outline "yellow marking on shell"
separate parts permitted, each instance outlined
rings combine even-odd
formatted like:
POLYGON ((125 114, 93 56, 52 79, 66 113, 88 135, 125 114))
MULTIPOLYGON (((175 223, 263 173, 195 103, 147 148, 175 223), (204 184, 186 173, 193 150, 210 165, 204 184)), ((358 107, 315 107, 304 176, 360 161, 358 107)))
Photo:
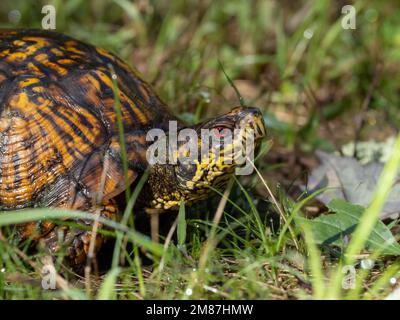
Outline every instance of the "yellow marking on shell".
MULTIPOLYGON (((123 92, 119 91, 120 98, 121 102, 121 109, 122 113, 124 110, 122 102, 124 101, 128 101, 130 106, 134 112, 137 120, 138 120, 143 124, 147 124, 148 120, 145 114, 138 108, 134 102, 134 101, 130 100, 123 92)), ((114 83, 113 85, 112 81, 109 76, 105 73, 101 71, 97 71, 98 75, 103 82, 108 86, 111 88, 114 88, 114 83)), ((129 120, 132 119, 130 115, 126 117, 123 117, 129 120)))
POLYGON ((29 62, 27 66, 29 69, 33 71, 37 74, 42 74, 41 70, 31 62, 29 62))
POLYGON ((17 46, 22 46, 26 44, 26 42, 24 41, 19 40, 15 40, 14 42, 13 40, 13 44, 17 46))
POLYGON ((27 58, 27 54, 22 52, 14 52, 16 53, 9 54, 6 59, 11 62, 22 62, 27 58))
POLYGON ((14 61, 18 62, 18 61, 22 62, 23 61, 27 58, 34 55, 39 48, 42 48, 48 45, 48 40, 47 42, 44 38, 36 37, 23 37, 22 40, 16 40, 12 43, 18 47, 25 46, 22 52, 17 51, 10 54, 9 50, 6 50, 9 52, 3 51, 2 54, 3 56, 7 56, 7 60, 10 61, 14 62, 14 61), (26 46, 26 41, 33 41, 36 43, 31 45, 26 46))
POLYGON ((33 84, 41 82, 40 81, 40 80, 36 78, 27 78, 29 79, 25 79, 19 83, 22 88, 29 86, 33 84))
POLYGON ((1 57, 8 56, 10 52, 10 50, 8 49, 1 51, 0 54, 1 57))
POLYGON ((87 74, 87 79, 90 83, 96 90, 100 90, 100 84, 98 80, 93 76, 89 74, 88 76, 87 74))
MULTIPOLYGON (((32 106, 31 102, 26 92, 21 92, 18 96, 14 98, 10 101, 10 105, 11 109, 15 108, 16 109, 22 110, 29 113, 29 110, 36 107, 37 106, 32 106)), ((43 105, 50 104, 50 100, 44 100, 43 98, 39 100, 43 100, 43 105)), ((18 118, 13 118, 14 123, 18 124, 18 121, 22 121, 23 120, 18 120, 18 118)), ((35 124, 29 124, 29 126, 31 130, 35 128, 35 124)), ((24 122, 23 122, 22 126, 27 126, 28 124, 24 122)), ((40 131, 38 128, 37 135, 40 136, 40 131)), ((37 156, 40 157, 41 153, 37 156)), ((14 135, 17 136, 17 134, 14 135)))
MULTIPOLYGON (((46 140, 41 138, 41 130, 35 122, 30 122, 29 125, 30 130, 35 138, 36 136, 34 147, 37 152, 37 156, 35 160, 34 165, 31 169, 30 174, 33 175, 37 174, 40 170, 41 173, 44 170, 42 169, 47 167, 49 159, 55 159, 56 156, 52 148, 49 149, 46 140)), ((41 186, 45 184, 47 179, 45 174, 40 174, 36 177, 35 184, 41 186)), ((24 125, 27 126, 27 124, 24 125)))
POLYGON ((60 59, 56 61, 59 62, 57 63, 64 65, 70 65, 74 63, 75 63, 75 61, 71 59, 60 59))
MULTIPOLYGON (((45 90, 45 88, 41 86, 37 86, 33 88, 32 87, 32 91, 36 93, 43 93, 45 90)), ((41 100, 43 100, 42 98, 41 100)))
POLYGON ((42 54, 36 55, 34 59, 39 62, 44 63, 48 61, 48 55, 44 53, 40 53, 42 54))
POLYGON ((10 106, 14 106, 21 109, 27 109, 30 107, 30 103, 29 98, 26 92, 21 92, 17 97, 17 98, 11 100, 10 105, 10 106), (14 104, 13 102, 14 100, 14 104))
POLYGON ((49 43, 45 38, 39 37, 31 37, 27 36, 22 38, 23 41, 27 42, 28 41, 32 41, 36 43, 31 45, 30 45, 24 48, 24 54, 27 56, 25 57, 33 56, 36 52, 39 49, 45 47, 49 45, 49 43))
POLYGON ((22 39, 22 40, 27 41, 32 41, 37 43, 35 44, 39 47, 43 47, 49 45, 49 43, 47 39, 42 37, 32 36, 24 36, 22 39))
POLYGON ((76 53, 77 54, 82 55, 83 52, 75 47, 77 44, 77 42, 73 40, 68 40, 70 41, 65 42, 65 46, 67 51, 76 53))
POLYGON ((112 60, 114 60, 114 57, 107 51, 101 48, 96 48, 96 51, 100 54, 112 60))
POLYGON ((10 125, 10 123, 9 119, 5 118, 0 118, 0 133, 3 132, 4 132, 9 129, 10 125))
POLYGON ((98 71, 97 73, 100 78, 105 84, 111 88, 113 88, 113 86, 114 86, 112 81, 108 75, 104 72, 102 71, 98 71))
MULTIPOLYGON (((134 101, 133 101, 122 92, 120 92, 120 93, 122 100, 128 101, 129 106, 132 108, 135 114, 137 121, 138 119, 141 124, 147 124, 148 122, 148 118, 137 106, 134 101)), ((130 119, 130 116, 129 117, 130 119)))
MULTIPOLYGON (((69 153, 65 144, 62 140, 58 133, 54 131, 53 126, 50 120, 48 120, 40 115, 36 110, 32 110, 32 115, 35 120, 43 127, 48 134, 47 139, 46 139, 48 143, 52 143, 50 145, 56 146, 62 156, 62 160, 65 167, 70 168, 72 164, 75 160, 73 156, 69 154, 69 153)), ((36 109, 42 110, 45 114, 51 114, 51 108, 52 104, 51 101, 44 99, 42 105, 36 109)), ((69 130, 68 133, 72 133, 69 130)), ((74 139, 76 138, 74 135, 74 139)))
POLYGON ((82 59, 82 55, 72 54, 68 56, 69 58, 74 59, 82 59))
POLYGON ((66 75, 68 72, 68 70, 60 66, 56 63, 54 63, 48 60, 48 55, 43 53, 38 55, 35 58, 35 60, 54 70, 60 75, 66 75))
MULTIPOLYGON (((100 133, 100 129, 98 125, 97 127, 98 120, 91 114, 86 109, 82 109, 80 112, 86 120, 94 126, 90 129, 81 125, 80 119, 76 113, 72 113, 68 112, 65 108, 59 108, 59 112, 62 114, 77 127, 81 130, 83 135, 90 143, 95 144, 96 140, 100 133)), ((69 144, 72 148, 76 148, 75 145, 80 147, 81 152, 87 148, 89 148, 82 138, 73 131, 72 127, 71 130, 64 128, 68 133, 73 136, 73 140, 69 144)))
POLYGON ((57 56, 63 56, 64 54, 62 51, 57 48, 52 48, 50 51, 57 56))
POLYGON ((27 128, 28 124, 24 119, 17 117, 7 118, 0 120, 0 130, 7 128, 12 130, 8 136, 8 139, 3 151, 3 156, 0 160, 0 166, 2 171, 0 189, 0 201, 5 207, 14 208, 18 205, 28 202, 37 189, 38 178, 34 182, 30 178, 38 173, 38 167, 31 161, 31 146, 24 143, 30 138, 30 132, 27 128), (16 164, 13 157, 18 154, 18 169, 16 168, 16 164), (16 171, 19 171, 17 176, 16 171))
POLYGON ((63 76, 64 75, 68 74, 68 70, 58 65, 57 63, 47 62, 47 65, 56 71, 58 74, 63 76))

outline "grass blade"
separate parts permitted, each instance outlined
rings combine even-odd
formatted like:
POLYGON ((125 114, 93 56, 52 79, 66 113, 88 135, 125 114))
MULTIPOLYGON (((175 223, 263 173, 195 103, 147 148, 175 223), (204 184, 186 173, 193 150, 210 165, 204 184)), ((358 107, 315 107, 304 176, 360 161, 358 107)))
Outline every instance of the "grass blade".
MULTIPOLYGON (((0 227, 24 223, 33 221, 59 219, 57 220, 72 219, 78 219, 94 221, 96 219, 95 215, 88 213, 79 211, 51 208, 45 208, 41 209, 31 209, 15 211, 3 212, 0 216, 0 227)), ((162 256, 163 248, 161 245, 153 243, 148 237, 138 232, 111 220, 106 219, 102 217, 97 217, 98 221, 106 226, 122 232, 134 243, 145 248, 157 256, 162 256)))
POLYGON ((116 298, 115 289, 115 284, 117 280, 117 278, 122 269, 118 268, 115 268, 110 271, 109 271, 101 285, 97 298, 99 300, 113 300, 116 298))
POLYGON ((185 205, 184 201, 181 201, 178 216, 177 235, 178 241, 178 245, 180 249, 184 249, 185 248, 186 238, 187 225, 185 215, 185 205))

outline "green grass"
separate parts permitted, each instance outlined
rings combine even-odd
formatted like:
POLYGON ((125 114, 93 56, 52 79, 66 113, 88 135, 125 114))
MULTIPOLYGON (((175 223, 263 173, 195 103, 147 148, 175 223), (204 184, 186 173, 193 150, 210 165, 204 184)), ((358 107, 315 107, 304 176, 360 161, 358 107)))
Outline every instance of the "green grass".
MULTIPOLYGON (((0 213, 0 299, 149 299, 190 299, 194 298, 223 299, 384 299, 393 289, 388 280, 400 277, 398 257, 384 257, 378 252, 369 253, 362 249, 398 170, 400 149, 398 143, 377 187, 375 197, 367 209, 346 250, 338 252, 316 246, 311 229, 299 219, 313 203, 313 196, 306 199, 293 193, 292 189, 304 176, 304 167, 298 164, 305 154, 310 155, 317 149, 332 151, 349 141, 374 139, 381 140, 399 131, 400 39, 400 5, 395 1, 351 1, 357 9, 357 30, 341 29, 341 8, 336 1, 255 1, 223 0, 216 1, 172 0, 168 5, 166 1, 87 0, 53 1, 58 11, 57 30, 113 51, 143 74, 175 114, 191 124, 224 112, 242 103, 226 75, 231 79, 246 103, 257 106, 263 111, 273 146, 257 158, 256 167, 274 193, 279 207, 267 201, 271 195, 258 175, 234 179, 228 199, 221 193, 212 201, 195 205, 191 208, 181 205, 178 217, 169 234, 159 245, 152 242, 148 236, 139 234, 130 215, 138 190, 131 190, 127 209, 121 216, 120 222, 105 222, 110 228, 101 232, 117 240, 112 267, 106 274, 93 275, 88 281, 62 266, 62 252, 54 265, 64 280, 59 290, 43 290, 41 286, 41 261, 45 255, 43 250, 28 255, 27 245, 18 249, 11 241, 13 223, 46 218, 64 223, 63 217, 88 217, 85 213, 48 210, 29 210, 22 214, 0 213), (356 288, 348 290, 342 288, 344 265, 354 266, 356 271, 356 288), (373 269, 362 269, 359 262, 367 255, 376 263, 373 269), (278 230, 272 228, 266 217, 274 214, 281 221, 278 230), (126 262, 123 267, 119 263, 121 252, 126 262), (314 34, 310 40, 303 36, 305 32, 314 34), (125 250, 125 243, 132 243, 132 249, 125 250)), ((50 1, 5 1, 0 2, 0 27, 40 27, 41 7, 50 1), (23 18, 15 26, 7 20, 8 11, 18 8, 23 18)))

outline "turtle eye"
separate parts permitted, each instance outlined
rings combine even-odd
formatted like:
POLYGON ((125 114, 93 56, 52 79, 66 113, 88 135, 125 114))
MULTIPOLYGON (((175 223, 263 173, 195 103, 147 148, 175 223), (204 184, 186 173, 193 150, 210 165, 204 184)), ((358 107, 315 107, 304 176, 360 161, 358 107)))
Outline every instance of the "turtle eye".
POLYGON ((217 138, 220 138, 225 137, 229 134, 230 130, 228 128, 221 126, 219 126, 214 128, 214 133, 217 138))

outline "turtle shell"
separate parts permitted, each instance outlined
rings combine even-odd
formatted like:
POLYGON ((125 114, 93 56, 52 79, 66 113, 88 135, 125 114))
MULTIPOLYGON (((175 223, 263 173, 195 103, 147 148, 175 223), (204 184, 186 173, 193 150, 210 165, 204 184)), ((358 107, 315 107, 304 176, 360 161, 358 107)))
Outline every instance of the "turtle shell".
POLYGON ((10 210, 28 207, 71 207, 80 209, 102 188, 102 200, 111 198, 125 189, 119 140, 115 93, 118 97, 128 148, 129 179, 130 183, 146 165, 145 157, 146 131, 151 128, 166 129, 168 120, 172 118, 165 105, 152 90, 151 86, 141 79, 137 73, 108 51, 84 43, 58 33, 36 30, 0 30, 0 210, 10 210), (101 179, 106 161, 107 167, 105 179, 101 179), (112 82, 116 75, 117 88, 112 82), (115 76, 111 74, 110 68, 115 69, 115 76))

